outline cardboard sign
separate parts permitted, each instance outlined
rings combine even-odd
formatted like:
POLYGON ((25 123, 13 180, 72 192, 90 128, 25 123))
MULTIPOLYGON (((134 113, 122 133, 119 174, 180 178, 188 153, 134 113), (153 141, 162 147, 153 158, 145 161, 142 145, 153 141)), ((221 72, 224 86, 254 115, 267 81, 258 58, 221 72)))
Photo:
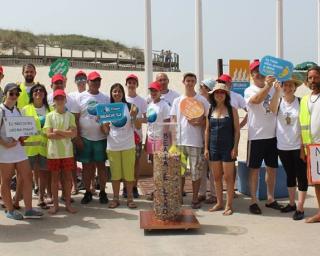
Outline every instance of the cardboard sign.
POLYGON ((50 65, 49 77, 51 78, 56 74, 61 74, 65 77, 68 72, 70 64, 68 60, 60 58, 58 59, 50 65))
POLYGON ((11 137, 15 139, 16 140, 21 137, 27 136, 36 135, 38 132, 36 128, 35 121, 33 117, 24 117, 18 116, 16 117, 6 117, 4 118, 4 122, 6 134, 7 137, 11 137))
POLYGON ((292 63, 288 61, 270 56, 265 56, 261 61, 259 68, 259 71, 262 75, 267 76, 271 75, 272 76, 276 77, 277 80, 283 82, 281 81, 286 81, 290 79, 292 75, 293 69, 294 67, 292 63))
POLYGON ((314 144, 312 145, 308 145, 307 148, 307 159, 308 177, 309 183, 314 184, 320 184, 320 144, 314 144))
POLYGON ((183 115, 188 119, 193 119, 198 118, 204 115, 204 108, 202 103, 198 101, 191 97, 186 97, 188 98, 183 99, 180 104, 180 110, 183 115))
POLYGON ((249 69, 250 61, 248 60, 230 60, 229 63, 229 73, 232 78, 232 91, 233 91, 240 94, 240 95, 244 96, 244 90, 250 86, 250 67, 249 69))
POLYGON ((96 107, 97 115, 99 118, 99 123, 104 123, 122 120, 122 119, 124 115, 124 110, 125 104, 123 103, 111 103, 109 104, 97 104, 96 107))

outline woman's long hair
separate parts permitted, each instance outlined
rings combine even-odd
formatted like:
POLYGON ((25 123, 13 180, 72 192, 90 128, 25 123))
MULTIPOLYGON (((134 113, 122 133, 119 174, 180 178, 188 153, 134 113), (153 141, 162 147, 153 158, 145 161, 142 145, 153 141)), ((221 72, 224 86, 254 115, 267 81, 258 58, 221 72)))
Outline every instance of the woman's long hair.
MULTIPOLYGON (((231 103, 231 101, 230 94, 226 93, 225 92, 226 96, 226 97, 224 101, 224 105, 229 109, 232 108, 231 103)), ((211 105, 211 108, 214 109, 215 109, 215 108, 217 105, 217 103, 214 97, 214 93, 213 93, 209 95, 209 101, 211 105)))
POLYGON ((29 103, 32 104, 34 103, 33 92, 34 94, 35 89, 40 88, 44 91, 44 95, 43 102, 44 105, 47 110, 51 110, 50 109, 47 99, 47 91, 44 85, 43 85, 39 83, 35 84, 31 89, 30 92, 30 96, 29 103))
POLYGON ((119 87, 119 88, 121 91, 123 95, 121 101, 121 102, 126 103, 127 103, 125 95, 125 91, 123 86, 119 83, 116 83, 112 85, 110 89, 110 102, 113 103, 115 102, 113 96, 112 97, 112 92, 115 88, 119 87))

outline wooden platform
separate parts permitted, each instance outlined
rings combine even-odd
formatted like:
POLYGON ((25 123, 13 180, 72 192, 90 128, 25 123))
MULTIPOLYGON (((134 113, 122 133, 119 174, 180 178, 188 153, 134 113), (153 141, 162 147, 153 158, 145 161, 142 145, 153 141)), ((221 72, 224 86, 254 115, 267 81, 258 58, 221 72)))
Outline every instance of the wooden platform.
POLYGON ((186 230, 191 229, 196 229, 200 228, 200 224, 196 217, 191 209, 182 209, 181 214, 178 215, 176 220, 174 221, 164 221, 156 219, 155 215, 153 210, 145 211, 140 211, 140 228, 146 230, 150 231, 153 230, 173 230, 182 229, 186 230))

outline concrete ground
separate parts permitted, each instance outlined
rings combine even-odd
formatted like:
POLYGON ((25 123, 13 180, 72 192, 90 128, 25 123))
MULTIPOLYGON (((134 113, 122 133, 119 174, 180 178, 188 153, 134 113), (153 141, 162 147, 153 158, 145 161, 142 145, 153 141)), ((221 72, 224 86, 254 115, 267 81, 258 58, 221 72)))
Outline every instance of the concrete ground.
MULTIPOLYGON (((152 203, 144 200, 138 200, 138 210, 129 210, 123 201, 121 207, 113 210, 109 209, 104 205, 99 204, 97 198, 87 206, 80 205, 81 194, 75 197, 75 206, 79 211, 76 215, 66 214, 63 209, 55 216, 50 216, 46 213, 43 219, 37 220, 14 221, 6 218, 2 209, 0 213, 0 256, 21 255, 27 256, 44 255, 48 256, 53 255, 88 255, 92 256, 109 255, 159 255, 163 256, 168 255, 288 255, 319 255, 319 244, 320 224, 307 224, 302 221, 292 221, 291 214, 284 214, 264 207, 264 202, 260 202, 263 212, 263 216, 255 216, 248 213, 249 199, 241 195, 235 199, 234 204, 235 213, 231 216, 222 216, 222 212, 208 213, 208 205, 203 205, 202 209, 195 211, 197 217, 202 226, 199 230, 177 231, 159 231, 145 232, 139 228, 139 210, 149 209, 152 207, 152 203)), ((316 212, 316 203, 313 188, 309 188, 306 204, 306 215, 310 216, 316 212)), ((187 208, 190 201, 190 194, 185 200, 187 208)), ((109 198, 111 198, 111 187, 108 183, 109 198)))

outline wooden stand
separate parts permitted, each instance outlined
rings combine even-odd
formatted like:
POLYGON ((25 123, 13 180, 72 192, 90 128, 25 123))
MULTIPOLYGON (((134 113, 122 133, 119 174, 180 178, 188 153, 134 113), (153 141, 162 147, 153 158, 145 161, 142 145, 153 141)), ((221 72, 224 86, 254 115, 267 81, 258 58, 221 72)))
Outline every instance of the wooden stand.
POLYGON ((177 216, 176 220, 172 221, 165 221, 159 220, 156 218, 153 210, 145 211, 140 211, 140 228, 146 230, 150 231, 153 230, 173 230, 182 229, 186 230, 191 229, 196 229, 200 228, 200 224, 196 217, 191 209, 182 209, 181 213, 177 216))

